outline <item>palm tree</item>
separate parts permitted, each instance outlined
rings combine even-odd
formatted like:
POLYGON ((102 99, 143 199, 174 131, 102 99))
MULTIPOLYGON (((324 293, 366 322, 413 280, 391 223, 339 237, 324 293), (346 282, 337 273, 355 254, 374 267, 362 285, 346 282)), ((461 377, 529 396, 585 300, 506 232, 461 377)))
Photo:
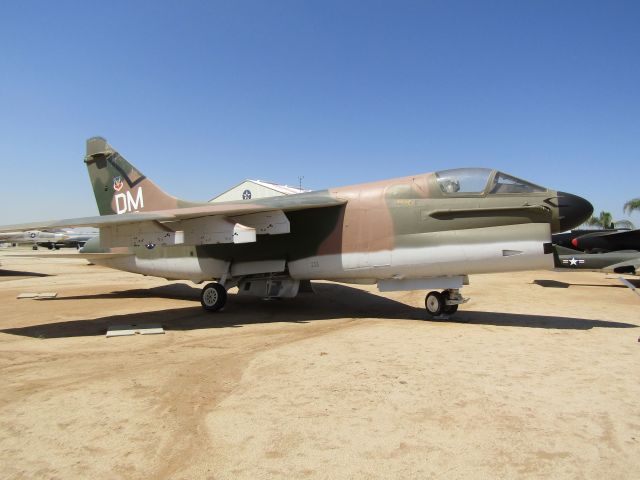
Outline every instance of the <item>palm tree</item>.
POLYGON ((610 212, 601 211, 598 217, 593 216, 586 221, 586 225, 591 226, 596 226, 605 229, 613 227, 613 218, 610 212))
POLYGON ((640 211, 640 198, 636 198, 629 201, 624 204, 623 211, 628 214, 630 214, 635 211, 640 211))
POLYGON ((587 226, 596 227, 604 229, 635 229, 634 224, 628 220, 624 220, 614 221, 611 213, 609 212, 601 211, 597 217, 593 216, 586 221, 585 224, 587 226))
POLYGON ((617 220, 619 221, 614 221, 613 225, 615 229, 626 229, 633 230, 635 227, 633 223, 631 221, 627 220, 617 220))

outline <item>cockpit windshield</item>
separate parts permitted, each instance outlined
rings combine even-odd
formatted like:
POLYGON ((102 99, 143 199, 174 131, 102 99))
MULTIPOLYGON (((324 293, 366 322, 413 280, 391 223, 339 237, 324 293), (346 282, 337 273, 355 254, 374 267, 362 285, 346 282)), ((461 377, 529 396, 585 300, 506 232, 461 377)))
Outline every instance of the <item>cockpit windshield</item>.
POLYGON ((490 191, 491 194, 498 193, 500 194, 505 193, 525 193, 544 192, 547 190, 544 188, 509 175, 507 175, 501 172, 498 172, 494 178, 493 185, 490 191))
POLYGON ((481 168, 463 168, 459 169, 444 170, 436 173, 437 181, 443 193, 448 194, 482 193, 485 189, 489 180, 492 170, 481 168))
POLYGON ((531 183, 509 175, 497 171, 493 177, 492 184, 487 188, 490 179, 494 171, 490 169, 480 168, 464 168, 460 169, 453 169, 436 172, 436 176, 437 182, 444 194, 479 194, 484 193, 487 189, 489 194, 505 194, 514 193, 518 194, 527 193, 545 192, 546 189, 531 183))

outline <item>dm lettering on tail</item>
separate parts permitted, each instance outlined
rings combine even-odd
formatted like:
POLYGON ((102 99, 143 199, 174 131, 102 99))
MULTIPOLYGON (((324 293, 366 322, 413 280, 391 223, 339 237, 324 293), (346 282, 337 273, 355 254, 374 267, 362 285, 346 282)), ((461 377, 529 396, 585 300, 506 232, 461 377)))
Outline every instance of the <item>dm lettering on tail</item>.
POLYGON ((193 203, 180 200, 166 193, 131 164, 101 137, 94 137, 87 140, 85 161, 98 207, 100 215, 107 215, 181 208, 197 205, 193 203))

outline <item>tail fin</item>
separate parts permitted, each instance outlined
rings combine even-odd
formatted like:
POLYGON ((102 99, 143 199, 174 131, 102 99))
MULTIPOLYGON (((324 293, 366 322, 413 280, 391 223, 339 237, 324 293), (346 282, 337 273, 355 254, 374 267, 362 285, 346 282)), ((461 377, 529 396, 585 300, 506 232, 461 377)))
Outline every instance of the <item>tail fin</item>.
POLYGON ((198 204, 182 201, 166 193, 131 164, 106 142, 104 138, 94 137, 87 140, 85 161, 93 188, 100 215, 106 215, 180 208, 198 204))

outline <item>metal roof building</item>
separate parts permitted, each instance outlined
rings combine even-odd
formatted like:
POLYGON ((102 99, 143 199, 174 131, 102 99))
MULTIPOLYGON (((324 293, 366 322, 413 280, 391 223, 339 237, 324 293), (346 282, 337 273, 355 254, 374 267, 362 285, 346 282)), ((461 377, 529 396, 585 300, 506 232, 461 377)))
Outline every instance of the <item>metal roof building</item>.
POLYGON ((299 188, 274 183, 261 180, 254 180, 248 179, 233 187, 210 200, 211 203, 228 201, 251 200, 251 199, 264 198, 301 193, 307 191, 299 188))

